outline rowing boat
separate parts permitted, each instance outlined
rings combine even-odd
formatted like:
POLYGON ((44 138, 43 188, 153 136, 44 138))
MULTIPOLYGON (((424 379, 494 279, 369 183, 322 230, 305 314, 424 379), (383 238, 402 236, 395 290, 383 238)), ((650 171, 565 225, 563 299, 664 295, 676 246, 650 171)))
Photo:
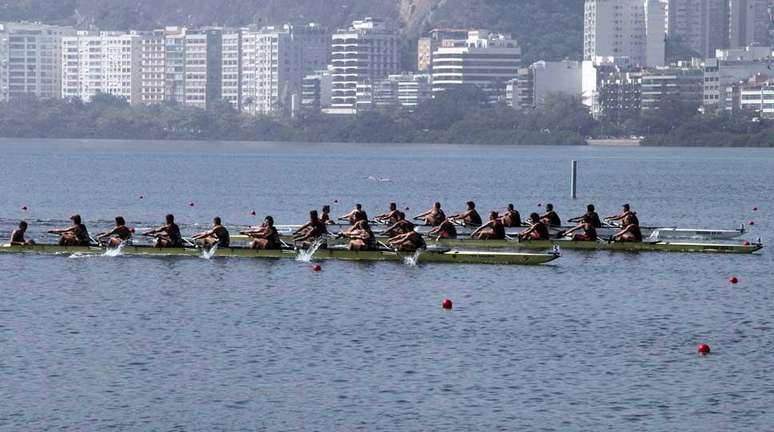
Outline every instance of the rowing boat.
MULTIPOLYGON (((417 254, 396 252, 390 250, 368 251, 351 251, 341 248, 332 247, 325 249, 319 249, 312 254, 314 259, 328 260, 365 261, 394 261, 415 260, 419 263, 499 264, 518 265, 536 265, 553 261, 559 257, 559 253, 525 253, 482 251, 459 251, 446 248, 428 249, 417 254)), ((103 246, 63 246, 47 244, 16 246, 6 244, 0 246, 0 253, 18 253, 103 255, 109 251, 103 246)), ((292 249, 274 250, 258 250, 242 247, 216 248, 211 256, 224 257, 257 258, 276 259, 298 257, 298 252, 292 249)), ((127 246, 120 249, 120 255, 175 256, 186 256, 197 257, 203 255, 203 250, 196 248, 157 248, 150 246, 127 246)))
MULTIPOLYGON (((642 237, 648 237, 654 240, 730 240, 740 237, 746 233, 744 225, 737 229, 709 229, 662 227, 641 227, 642 237)), ((621 228, 613 226, 607 226, 597 229, 598 236, 605 238, 615 235, 621 228)), ((301 225, 276 225, 279 234, 289 235, 299 229, 301 225)), ((328 226, 329 232, 336 233, 348 229, 352 226, 345 224, 333 224, 328 226)), ((563 226, 559 227, 550 227, 550 233, 554 235, 569 230, 575 226, 563 226)), ((506 228, 506 235, 515 237, 527 227, 506 228)), ((470 235, 475 228, 464 226, 457 226, 457 232, 461 235, 470 235)), ((427 234, 432 227, 419 225, 415 228, 419 233, 427 234)), ((382 224, 373 224, 373 229, 377 233, 382 224)))

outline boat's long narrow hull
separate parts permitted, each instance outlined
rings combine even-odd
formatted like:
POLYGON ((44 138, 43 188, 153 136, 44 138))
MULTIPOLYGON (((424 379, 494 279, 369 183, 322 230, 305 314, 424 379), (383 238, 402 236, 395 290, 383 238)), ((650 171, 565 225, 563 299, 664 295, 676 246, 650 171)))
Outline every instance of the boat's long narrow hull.
POLYGON ((485 240, 463 239, 446 239, 428 244, 438 244, 447 247, 486 249, 529 249, 546 250, 556 247, 563 249, 636 252, 643 251, 674 252, 730 253, 753 253, 764 247, 760 244, 690 242, 682 241, 630 242, 584 241, 560 240, 519 241, 515 240, 485 240))
MULTIPOLYGON (((550 253, 517 253, 482 251, 453 251, 425 251, 420 253, 417 258, 417 262, 422 263, 504 264, 515 265, 536 265, 546 263, 558 258, 558 254, 550 253)), ((329 248, 317 250, 312 258, 324 260, 330 259, 356 261, 402 261, 408 258, 413 258, 414 254, 389 251, 353 251, 329 248)), ((0 253, 85 254, 99 255, 108 252, 104 247, 69 247, 54 245, 39 245, 19 246, 1 245, 0 253)), ((213 255, 219 257, 264 258, 270 259, 295 258, 299 255, 294 250, 258 250, 235 247, 235 248, 218 248, 213 255)), ((203 254, 202 250, 194 248, 156 248, 148 246, 124 246, 121 251, 121 255, 174 256, 199 256, 203 254)))

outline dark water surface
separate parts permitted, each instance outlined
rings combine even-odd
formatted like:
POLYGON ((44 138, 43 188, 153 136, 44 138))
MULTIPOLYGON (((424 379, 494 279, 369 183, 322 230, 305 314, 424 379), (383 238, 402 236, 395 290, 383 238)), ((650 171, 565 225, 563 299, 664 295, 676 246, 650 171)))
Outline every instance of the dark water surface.
MULTIPOLYGON (((317 274, 304 262, 181 258, 28 256, 0 256, 0 430, 341 430, 595 430, 706 431, 774 429, 774 326, 770 251, 753 256, 645 253, 639 254, 566 252, 560 260, 543 267, 420 265, 326 262, 317 274), (710 343, 714 354, 700 358, 694 351, 698 342, 710 343), (456 301, 451 313, 439 308, 444 296, 456 301), (741 278, 737 286, 726 282, 732 274, 741 278)), ((249 213, 273 214, 279 223, 302 222, 307 209, 338 200, 333 211, 342 213, 360 201, 372 215, 394 200, 419 212, 438 199, 451 211, 473 198, 483 211, 514 202, 523 213, 537 209, 537 203, 553 202, 564 219, 580 213, 589 201, 608 214, 630 201, 646 225, 729 228, 754 219, 753 237, 773 238, 774 150, 340 145, 31 141, 0 141, 0 233, 5 237, 19 217, 33 221, 32 236, 51 241, 40 232, 77 211, 92 225, 121 214, 140 227, 160 223, 165 213, 174 212, 183 224, 205 223, 217 213, 230 225, 257 222, 249 213), (580 160, 579 201, 569 200, 569 160, 580 160)))

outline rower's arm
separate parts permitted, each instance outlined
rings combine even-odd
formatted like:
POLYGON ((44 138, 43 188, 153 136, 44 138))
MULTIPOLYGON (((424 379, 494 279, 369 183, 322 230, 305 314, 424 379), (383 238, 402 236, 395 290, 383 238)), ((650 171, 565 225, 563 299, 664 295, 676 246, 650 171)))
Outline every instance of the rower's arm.
POLYGON ((579 225, 577 226, 563 232, 564 236, 568 235, 577 231, 582 228, 583 228, 583 225, 579 225))
POLYGON ((426 211, 415 216, 413 219, 415 219, 415 220, 426 216, 432 213, 432 209, 427 211, 426 211))
POLYGON ((296 235, 300 233, 311 226, 311 222, 307 222, 307 223, 303 225, 294 232, 293 234, 296 235))
POLYGON ((471 233, 471 237, 476 235, 485 229, 488 228, 492 227, 494 225, 494 221, 490 221, 485 224, 481 226, 471 233))

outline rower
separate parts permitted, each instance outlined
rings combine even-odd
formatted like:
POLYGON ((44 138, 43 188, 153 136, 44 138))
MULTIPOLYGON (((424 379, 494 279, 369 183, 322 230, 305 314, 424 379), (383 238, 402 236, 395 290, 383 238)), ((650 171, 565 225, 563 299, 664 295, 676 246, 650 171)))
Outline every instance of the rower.
POLYGON ((349 239, 348 249, 354 251, 376 250, 376 236, 370 228, 367 217, 363 217, 355 223, 351 229, 341 232, 340 235, 349 239))
POLYGON ((481 226, 482 222, 481 216, 479 214, 476 209, 476 204, 472 201, 468 201, 466 204, 467 210, 455 215, 450 216, 449 219, 453 221, 462 221, 464 226, 481 226))
POLYGON ((335 224, 330 215, 331 209, 329 205, 325 205, 322 207, 320 219, 324 224, 328 225, 335 224))
POLYGON ((132 237, 133 231, 127 227, 124 217, 118 215, 115 219, 115 226, 112 230, 98 234, 96 237, 97 240, 102 240, 108 238, 107 246, 113 248, 119 247, 123 243, 128 241, 132 237))
POLYGON ((441 207, 440 202, 434 202, 433 208, 414 217, 413 219, 423 221, 425 225, 431 226, 435 226, 439 225, 446 220, 446 216, 441 207))
POLYGON ((84 224, 82 224, 81 215, 75 214, 69 218, 72 221, 73 225, 67 228, 50 230, 48 232, 53 234, 57 234, 61 236, 59 242, 59 246, 88 246, 91 244, 91 240, 87 230, 84 224))
POLYGON ((356 204, 355 208, 348 213, 339 217, 338 220, 345 220, 349 222, 350 224, 354 224, 358 219, 358 215, 362 212, 362 205, 358 203, 359 204, 356 204))
POLYGON ((573 241, 596 241, 598 237, 593 217, 587 214, 583 216, 583 218, 577 226, 563 233, 562 236, 568 236, 572 234, 572 238, 573 241), (574 233, 579 230, 583 230, 583 234, 573 234, 574 233))
POLYGON ((512 204, 508 204, 507 209, 503 214, 500 219, 505 227, 518 227, 522 226, 521 217, 519 212, 514 208, 514 204, 510 203, 512 204))
POLYGON ((217 216, 213 218, 213 227, 208 231, 196 234, 192 238, 199 241, 200 245, 206 249, 216 246, 219 248, 228 248, 230 245, 230 236, 228 231, 222 224, 221 218, 217 216))
POLYGON ((154 246, 160 248, 183 248, 183 240, 179 226, 175 222, 174 215, 169 214, 165 216, 165 225, 162 226, 144 233, 143 235, 155 238, 156 240, 154 246))
POLYGON ((561 222, 560 218, 556 212, 555 212, 553 204, 549 203, 546 206, 546 213, 539 217, 548 225, 551 226, 561 226, 561 222))
POLYGON ((392 237, 414 231, 416 226, 411 222, 405 219, 405 215, 402 211, 398 211, 397 216, 397 220, 394 224, 384 231, 384 235, 388 237, 392 237))
POLYGON ((35 243, 33 240, 25 238, 26 231, 28 227, 27 221, 21 221, 18 226, 18 228, 11 233, 10 245, 17 246, 34 245, 35 243))
POLYGON ((274 220, 272 216, 266 216, 262 225, 257 229, 249 229, 240 233, 254 239, 249 246, 253 249, 274 250, 283 248, 278 231, 274 225, 274 220))
POLYGON ((414 252, 418 250, 426 248, 426 244, 421 234, 415 231, 411 231, 406 233, 398 235, 389 239, 389 244, 394 247, 399 251, 414 252))
POLYGON ((471 238, 483 240, 504 240, 506 236, 505 232, 505 228, 499 216, 498 212, 492 211, 488 222, 477 229, 471 234, 471 238))
POLYGON ((568 220, 568 222, 577 223, 584 223, 586 218, 591 218, 591 222, 594 228, 601 228, 602 224, 598 214, 595 210, 595 207, 592 203, 587 206, 587 212, 583 215, 568 220))
POLYGON ((450 217, 438 225, 434 227, 429 231, 428 236, 434 236, 438 239, 453 239, 457 238, 457 232, 455 224, 452 221, 450 217))
POLYGON ((304 242, 317 239, 328 234, 327 227, 320 219, 316 210, 311 210, 309 214, 310 220, 293 233, 293 237, 294 241, 300 241, 304 242))
POLYGON ((542 240, 550 240, 549 230, 547 225, 538 213, 530 213, 529 219, 530 227, 519 234, 519 239, 542 240))
POLYGON ((620 230, 620 231, 613 235, 612 239, 615 241, 626 242, 642 242, 642 234, 638 224, 634 220, 630 218, 626 218, 624 224, 625 222, 624 228, 620 230))
POLYGON ((639 225, 639 221, 637 215, 636 217, 636 212, 631 211, 630 205, 627 203, 622 206, 623 211, 617 215, 606 217, 605 220, 610 222, 619 221, 619 219, 622 223, 622 226, 632 223, 639 225))
POLYGON ((397 205, 394 201, 389 204, 389 210, 385 213, 378 215, 374 218, 374 221, 378 222, 394 224, 398 221, 398 216, 399 210, 397 210, 397 205))

